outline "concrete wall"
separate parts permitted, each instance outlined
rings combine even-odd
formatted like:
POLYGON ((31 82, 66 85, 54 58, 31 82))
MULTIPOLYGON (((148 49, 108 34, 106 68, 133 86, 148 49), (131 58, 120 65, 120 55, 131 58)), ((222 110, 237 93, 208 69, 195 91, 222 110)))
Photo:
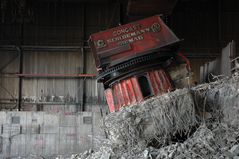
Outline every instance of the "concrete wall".
MULTIPOLYGON (((66 2, 62 3, 54 2, 35 1, 30 4, 31 8, 34 13, 33 19, 26 18, 25 23, 21 26, 18 20, 14 21, 14 15, 10 12, 11 8, 10 3, 7 3, 8 9, 4 21, 0 23, 0 45, 21 45, 50 46, 72 46, 83 47, 87 45, 87 40, 90 34, 118 24, 119 20, 119 8, 116 3, 99 3, 95 4, 89 3, 76 3, 66 2), (110 14, 114 7, 114 15, 110 14)), ((106 104, 102 84, 97 84, 96 79, 84 78, 23 78, 22 93, 23 105, 22 110, 34 110, 37 104, 49 106, 50 104, 65 107, 71 105, 75 106, 77 110, 82 110, 84 104, 84 111, 91 110, 91 104, 106 104), (57 102, 50 99, 53 97, 64 99, 57 102)), ((84 54, 81 49, 72 51, 58 49, 56 52, 45 48, 45 51, 34 50, 28 51, 23 51, 23 73, 32 74, 97 74, 92 54, 89 49, 84 49, 84 54)), ((19 72, 20 61, 17 50, 14 51, 0 50, 0 109, 8 108, 13 109, 17 109, 17 104, 19 89, 19 78, 13 75, 19 72), (16 59, 11 61, 14 57, 16 59)))
POLYGON ((90 148, 96 148, 99 142, 97 139, 104 138, 104 133, 99 129, 101 117, 99 113, 85 112, 79 113, 65 114, 61 113, 39 112, 0 112, 0 158, 13 157, 21 156, 24 157, 31 155, 41 155, 45 157, 50 157, 58 155, 69 155, 73 153, 77 153, 81 152, 90 148))

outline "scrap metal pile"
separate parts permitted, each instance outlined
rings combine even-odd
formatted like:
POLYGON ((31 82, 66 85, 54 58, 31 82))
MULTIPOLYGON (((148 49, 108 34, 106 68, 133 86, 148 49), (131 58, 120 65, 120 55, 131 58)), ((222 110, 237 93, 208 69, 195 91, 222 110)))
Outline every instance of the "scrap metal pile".
POLYGON ((212 83, 200 85, 190 89, 179 89, 173 92, 170 92, 164 95, 149 99, 142 103, 128 107, 123 108, 118 112, 112 113, 105 117, 103 126, 108 136, 107 142, 103 143, 96 152, 88 151, 78 155, 74 158, 87 159, 108 159, 112 158, 119 159, 152 159, 175 158, 179 159, 188 158, 208 159, 213 158, 217 159, 222 158, 239 158, 239 76, 236 75, 231 78, 226 78, 212 83))
POLYGON ((187 88, 191 71, 190 63, 186 57, 179 51, 179 46, 181 41, 170 29, 163 20, 166 17, 158 15, 126 24, 97 33, 91 35, 89 41, 99 75, 97 78, 98 82, 102 82, 105 90, 105 95, 109 108, 110 114, 105 117, 103 121, 103 128, 107 135, 108 140, 102 143, 102 146, 96 152, 88 151, 75 157, 75 158, 88 159, 150 159, 173 158, 183 159, 188 158, 235 158, 239 153, 239 145, 236 144, 239 140, 238 126, 239 120, 239 80, 238 75, 208 84, 204 84, 193 88, 187 88))
POLYGON ((122 147, 131 147, 138 146, 147 145, 154 141, 163 144, 167 143, 168 139, 173 136, 177 133, 182 133, 186 131, 190 131, 191 127, 195 125, 197 121, 196 120, 193 98, 189 91, 186 88, 181 90, 177 90, 171 93, 149 99, 144 102, 137 105, 133 105, 129 107, 126 107, 120 111, 116 113, 112 113, 105 117, 104 121, 105 125, 105 130, 108 135, 110 140, 115 144, 122 147))

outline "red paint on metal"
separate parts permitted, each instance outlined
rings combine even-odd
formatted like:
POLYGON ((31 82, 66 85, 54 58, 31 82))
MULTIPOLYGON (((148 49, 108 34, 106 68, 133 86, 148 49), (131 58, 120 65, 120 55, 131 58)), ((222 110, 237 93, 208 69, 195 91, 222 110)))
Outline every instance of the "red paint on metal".
POLYGON ((188 65, 187 66, 188 71, 192 70, 191 69, 191 65, 188 59, 180 52, 179 51, 178 55, 183 61, 184 62, 188 65))
POLYGON ((158 85, 158 87, 159 91, 157 95, 160 95, 164 93, 164 88, 162 82, 160 78, 160 71, 155 71, 155 79, 158 85))
POLYGON ((163 71, 164 76, 163 76, 166 82, 166 86, 168 86, 166 88, 167 92, 172 91, 173 90, 173 86, 170 80, 170 78, 168 74, 166 74, 166 72, 162 70, 160 71, 163 71))
POLYGON ((128 95, 130 99, 129 104, 132 103, 136 103, 137 99, 136 101, 136 98, 132 84, 132 81, 129 79, 128 78, 125 82, 126 86, 126 89, 128 93, 128 95))
POLYGON ((158 70, 152 71, 148 73, 150 78, 151 85, 153 89, 154 93, 154 95, 161 95, 168 92, 169 90, 170 92, 173 88, 172 84, 170 82, 169 78, 162 68, 161 70, 158 70))
POLYGON ((113 96, 112 89, 107 89, 103 92, 105 92, 105 96, 109 107, 109 111, 111 112, 114 112, 115 110, 115 105, 113 96))
POLYGON ((137 77, 133 77, 131 80, 133 86, 133 90, 135 94, 136 98, 136 101, 139 102, 143 101, 144 100, 140 87, 137 79, 135 78, 137 77))
POLYGON ((106 89, 105 94, 110 112, 118 111, 122 107, 135 104, 136 103, 141 102, 147 98, 153 96, 161 95, 174 89, 171 79, 161 66, 165 65, 156 65, 158 61, 163 62, 160 57, 165 56, 164 60, 172 56, 175 61, 168 64, 165 67, 176 65, 180 62, 183 62, 187 64, 189 71, 190 69, 190 64, 186 57, 179 53, 177 57, 175 54, 179 47, 167 47, 180 41, 177 37, 164 23, 158 15, 152 17, 141 20, 124 25, 113 28, 108 30, 93 34, 90 37, 89 44, 93 53, 97 69, 100 75, 98 81, 102 81, 106 89), (144 74, 140 70, 138 74, 132 70, 138 70, 132 67, 137 67, 142 64, 144 74), (132 76, 127 75, 127 69, 131 69, 132 76), (146 56, 153 53, 157 55, 155 59, 152 59, 155 57, 146 56), (113 71, 117 72, 116 76, 113 75, 113 71), (147 65, 152 61, 152 65, 147 65), (129 61, 135 58, 135 61, 129 61), (147 55, 142 57, 143 55, 147 55))
POLYGON ((125 105, 129 105, 130 103, 130 101, 128 91, 126 85, 126 80, 124 80, 123 82, 122 80, 121 87, 122 85, 122 90, 124 98, 124 101, 125 105))
POLYGON ((124 25, 119 26, 108 30, 93 34, 90 37, 89 43, 91 47, 92 51, 94 55, 96 66, 98 68, 105 64, 114 65, 124 61, 135 57, 140 56, 154 52, 160 48, 173 44, 180 41, 176 36, 165 24, 161 19, 160 16, 157 15, 152 17, 141 20, 124 25))
POLYGON ((164 94, 165 93, 171 90, 172 86, 169 80, 167 75, 166 74, 163 70, 159 70, 158 72, 160 81, 161 81, 161 85, 163 89, 164 94))
MULTIPOLYGON (((119 110, 122 107, 135 104, 136 103, 141 102, 145 99, 144 98, 141 91, 140 86, 137 79, 137 76, 133 76, 133 77, 126 79, 114 84, 112 87, 105 90, 105 94, 109 108, 110 112, 114 112, 119 110)), ((166 73, 162 70, 160 69, 161 70, 157 70, 151 71, 146 73, 146 77, 147 75, 149 81, 148 81, 152 89, 151 95, 152 94, 155 96, 160 95, 172 90, 173 88, 172 84, 170 82, 169 78, 166 73)))
POLYGON ((125 96, 126 96, 125 92, 128 90, 124 90, 122 86, 122 85, 121 81, 119 84, 120 92, 122 96, 122 106, 126 106, 127 104, 125 96))
POLYGON ((151 82, 151 86, 153 89, 154 95, 158 95, 160 91, 158 85, 160 86, 161 83, 157 83, 156 80, 155 75, 153 71, 152 71, 147 74, 149 74, 149 78, 151 82))
POLYGON ((144 100, 141 92, 139 87, 137 79, 134 77, 128 79, 120 81, 119 83, 113 84, 115 85, 110 88, 106 89, 105 92, 106 99, 109 107, 110 112, 114 112, 119 110, 122 107, 127 106, 133 104, 137 103, 135 102, 140 102, 144 100), (115 101, 114 99, 115 96, 115 101))
POLYGON ((121 92, 120 91, 120 86, 121 85, 117 84, 115 86, 114 84, 114 89, 113 90, 115 91, 112 91, 116 94, 116 98, 118 102, 116 109, 119 109, 123 104, 123 97, 121 92))

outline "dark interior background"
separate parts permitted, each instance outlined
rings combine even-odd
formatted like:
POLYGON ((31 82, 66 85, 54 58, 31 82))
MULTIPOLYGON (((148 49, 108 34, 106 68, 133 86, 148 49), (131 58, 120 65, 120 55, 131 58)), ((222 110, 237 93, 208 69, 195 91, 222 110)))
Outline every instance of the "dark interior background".
MULTIPOLYGON (((160 0, 139 0, 139 2, 122 0, 39 0, 0 0, 0 66, 1 78, 0 99, 18 99, 19 95, 27 97, 33 96, 38 97, 45 93, 47 95, 70 96, 75 99, 72 104, 83 106, 86 103, 105 103, 102 86, 99 84, 95 84, 95 79, 23 79, 13 76, 17 73, 65 73, 79 73, 96 74, 93 57, 88 47, 87 41, 90 34, 138 19, 161 13, 158 9, 160 5, 160 0), (18 58, 18 52, 16 47, 28 46, 27 50, 21 52, 22 56, 18 58), (23 84, 19 88, 19 83, 23 84), (22 70, 19 68, 22 64, 22 70)), ((176 4, 174 9, 167 19, 167 23, 179 38, 184 39, 181 45, 181 51, 190 59, 193 68, 195 81, 199 80, 199 68, 203 63, 216 57, 220 54, 221 50, 229 42, 233 40, 239 41, 239 0, 179 0, 176 4)))

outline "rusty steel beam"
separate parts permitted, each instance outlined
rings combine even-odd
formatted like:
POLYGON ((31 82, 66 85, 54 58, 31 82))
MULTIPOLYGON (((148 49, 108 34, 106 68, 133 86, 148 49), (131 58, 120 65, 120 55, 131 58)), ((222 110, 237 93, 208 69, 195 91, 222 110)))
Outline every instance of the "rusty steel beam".
POLYGON ((7 51, 18 51, 18 48, 21 47, 22 51, 27 52, 34 51, 51 52, 59 51, 60 52, 79 52, 79 50, 83 49, 81 48, 88 49, 89 49, 89 46, 49 46, 33 45, 22 45, 18 46, 12 45, 0 45, 0 50, 7 51))
MULTIPOLYGON (((80 111, 85 111, 86 95, 86 86, 85 86, 86 84, 85 80, 80 80, 79 83, 79 87, 81 87, 81 94, 80 92, 79 97, 81 102, 80 106, 80 111)), ((82 6, 82 31, 81 29, 82 33, 82 41, 83 41, 82 45, 85 46, 85 42, 84 42, 86 38, 86 5, 85 2, 82 6)), ((85 49, 83 48, 81 48, 81 55, 82 55, 80 63, 81 63, 81 72, 79 73, 84 74, 86 73, 86 62, 87 58, 85 54, 85 49)), ((79 109, 78 110, 79 112, 79 109)))
POLYGON ((60 78, 58 77, 63 78, 92 78, 97 76, 94 74, 27 74, 23 73, 21 74, 15 74, 16 76, 28 78, 60 78))
MULTIPOLYGON (((21 111, 22 105, 21 106, 22 98, 22 88, 23 80, 21 76, 19 76, 19 81, 18 96, 18 110, 21 111)), ((20 47, 19 56, 19 73, 20 75, 23 71, 23 53, 20 47)))

